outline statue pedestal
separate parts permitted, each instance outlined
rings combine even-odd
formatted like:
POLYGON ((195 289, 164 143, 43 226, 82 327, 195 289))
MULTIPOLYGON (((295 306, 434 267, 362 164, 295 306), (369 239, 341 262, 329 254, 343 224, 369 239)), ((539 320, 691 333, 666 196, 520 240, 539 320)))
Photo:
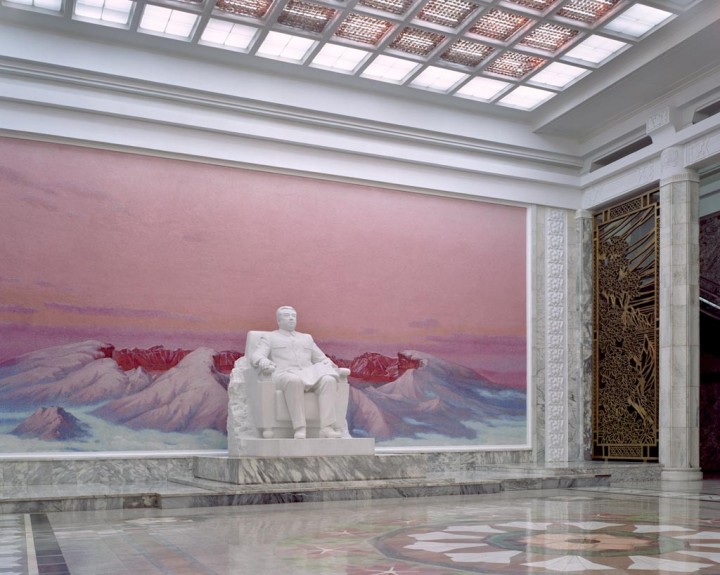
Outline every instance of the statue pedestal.
POLYGON ((345 481, 389 480, 396 479, 424 479, 427 474, 427 459, 416 455, 396 454, 382 455, 356 455, 281 457, 195 457, 193 473, 196 478, 238 485, 266 485, 296 483, 315 483, 345 481))
POLYGON ((354 439, 326 439, 308 438, 303 440, 289 439, 258 439, 248 438, 239 440, 238 453, 229 452, 231 456, 274 457, 338 456, 345 455, 374 455, 375 442, 373 438, 354 439))

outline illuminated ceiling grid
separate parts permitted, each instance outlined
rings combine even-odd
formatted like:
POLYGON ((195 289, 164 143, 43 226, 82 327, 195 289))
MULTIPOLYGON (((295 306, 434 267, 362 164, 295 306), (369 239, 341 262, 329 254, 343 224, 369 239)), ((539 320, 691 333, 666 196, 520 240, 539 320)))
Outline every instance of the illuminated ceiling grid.
POLYGON ((682 4, 617 0, 162 0, 0 0, 5 7, 36 11, 53 16, 69 14, 83 25, 98 25, 128 30, 128 42, 134 33, 152 34, 174 41, 200 45, 198 49, 231 50, 238 52, 238 66, 244 57, 274 58, 293 66, 311 67, 361 78, 368 82, 382 82, 529 110, 543 103, 639 42, 683 11, 682 4))

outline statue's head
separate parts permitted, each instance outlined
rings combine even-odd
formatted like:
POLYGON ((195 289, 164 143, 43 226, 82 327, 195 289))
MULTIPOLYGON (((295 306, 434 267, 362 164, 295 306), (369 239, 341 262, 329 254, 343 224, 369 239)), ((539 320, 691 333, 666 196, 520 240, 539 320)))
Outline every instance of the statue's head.
POLYGON ((276 310, 276 317, 279 328, 288 331, 294 331, 297 324, 297 312, 292 306, 282 306, 276 310))

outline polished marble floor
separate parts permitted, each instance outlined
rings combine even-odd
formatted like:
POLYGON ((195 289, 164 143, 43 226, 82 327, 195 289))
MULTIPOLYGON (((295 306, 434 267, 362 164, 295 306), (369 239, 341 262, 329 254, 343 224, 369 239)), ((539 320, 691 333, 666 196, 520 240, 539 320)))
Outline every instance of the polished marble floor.
POLYGON ((0 574, 47 575, 153 575, 157 574, 320 575, 413 575, 603 573, 681 573, 720 574, 720 480, 686 483, 647 482, 569 489, 512 491, 482 495, 203 508, 172 510, 147 509, 0 515, 0 574))

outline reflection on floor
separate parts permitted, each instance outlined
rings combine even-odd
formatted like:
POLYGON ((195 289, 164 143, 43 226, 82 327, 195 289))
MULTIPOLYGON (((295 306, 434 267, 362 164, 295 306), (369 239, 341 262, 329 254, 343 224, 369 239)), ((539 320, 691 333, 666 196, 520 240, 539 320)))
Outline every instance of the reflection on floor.
POLYGON ((720 574, 720 480, 685 484, 650 482, 551 490, 532 490, 461 496, 164 510, 150 509, 0 515, 0 574, 47 575, 153 575, 157 574, 322 575, 380 575, 541 574, 598 572, 613 573, 695 573, 720 574))

